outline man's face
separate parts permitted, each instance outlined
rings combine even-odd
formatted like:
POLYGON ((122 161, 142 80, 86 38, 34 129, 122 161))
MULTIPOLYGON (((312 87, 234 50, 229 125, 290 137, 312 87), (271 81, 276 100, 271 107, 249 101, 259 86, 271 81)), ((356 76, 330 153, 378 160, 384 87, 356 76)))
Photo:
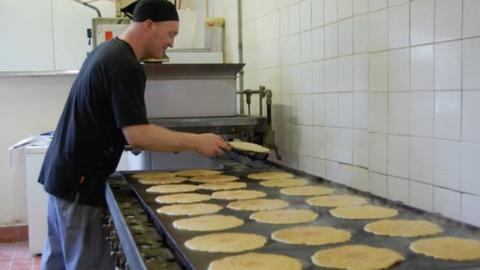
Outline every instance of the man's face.
POLYGON ((158 59, 163 57, 168 47, 173 47, 174 43, 174 39, 178 33, 179 25, 179 21, 166 21, 162 22, 153 22, 151 26, 147 47, 146 54, 147 52, 146 58, 154 58, 158 59))

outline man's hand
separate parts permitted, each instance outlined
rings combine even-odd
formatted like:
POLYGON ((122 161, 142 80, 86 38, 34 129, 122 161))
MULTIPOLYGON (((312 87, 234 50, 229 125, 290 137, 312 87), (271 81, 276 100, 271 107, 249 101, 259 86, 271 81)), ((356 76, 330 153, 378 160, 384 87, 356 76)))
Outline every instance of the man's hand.
POLYGON ((228 143, 225 142, 220 136, 213 134, 199 134, 197 138, 197 144, 196 151, 202 155, 209 157, 218 156, 222 156, 224 153, 224 151, 228 151, 231 149, 228 143))

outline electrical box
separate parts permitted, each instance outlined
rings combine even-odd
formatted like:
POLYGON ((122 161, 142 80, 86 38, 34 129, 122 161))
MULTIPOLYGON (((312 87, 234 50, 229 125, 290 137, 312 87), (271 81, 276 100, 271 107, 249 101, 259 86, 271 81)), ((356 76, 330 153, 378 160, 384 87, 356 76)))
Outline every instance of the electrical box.
POLYGON ((105 18, 102 17, 98 18, 93 18, 92 23, 92 28, 93 48, 94 48, 104 41, 108 41, 116 36, 118 36, 129 26, 130 20, 126 18, 105 18))

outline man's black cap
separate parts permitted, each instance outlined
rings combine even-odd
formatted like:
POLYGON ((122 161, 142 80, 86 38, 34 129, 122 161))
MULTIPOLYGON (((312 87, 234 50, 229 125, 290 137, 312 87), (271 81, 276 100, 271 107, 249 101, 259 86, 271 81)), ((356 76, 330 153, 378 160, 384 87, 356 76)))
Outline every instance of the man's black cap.
POLYGON ((138 0, 121 9, 122 13, 123 12, 134 21, 138 22, 142 22, 147 20, 151 20, 155 22, 168 21, 179 21, 178 14, 175 5, 170 2, 166 0, 138 0))

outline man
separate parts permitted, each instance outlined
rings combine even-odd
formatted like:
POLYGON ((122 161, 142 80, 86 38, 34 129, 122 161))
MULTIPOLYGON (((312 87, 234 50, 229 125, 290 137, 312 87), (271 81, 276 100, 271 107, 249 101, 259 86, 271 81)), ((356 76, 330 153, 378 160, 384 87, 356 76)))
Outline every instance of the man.
POLYGON ((165 0, 140 0, 135 7, 131 23, 122 35, 98 46, 85 60, 73 85, 44 162, 39 179, 48 193, 48 235, 42 259, 41 268, 46 270, 65 269, 73 270, 92 269, 114 269, 113 263, 101 224, 101 215, 105 208, 105 179, 115 170, 126 142, 136 148, 148 150, 173 152, 187 150, 193 150, 205 156, 222 155, 224 151, 230 149, 227 143, 215 134, 195 134, 176 132, 157 126, 149 124, 146 118, 144 95, 146 77, 143 67, 138 61, 143 58, 161 58, 168 47, 172 47, 179 28, 178 15, 174 5, 165 0))

